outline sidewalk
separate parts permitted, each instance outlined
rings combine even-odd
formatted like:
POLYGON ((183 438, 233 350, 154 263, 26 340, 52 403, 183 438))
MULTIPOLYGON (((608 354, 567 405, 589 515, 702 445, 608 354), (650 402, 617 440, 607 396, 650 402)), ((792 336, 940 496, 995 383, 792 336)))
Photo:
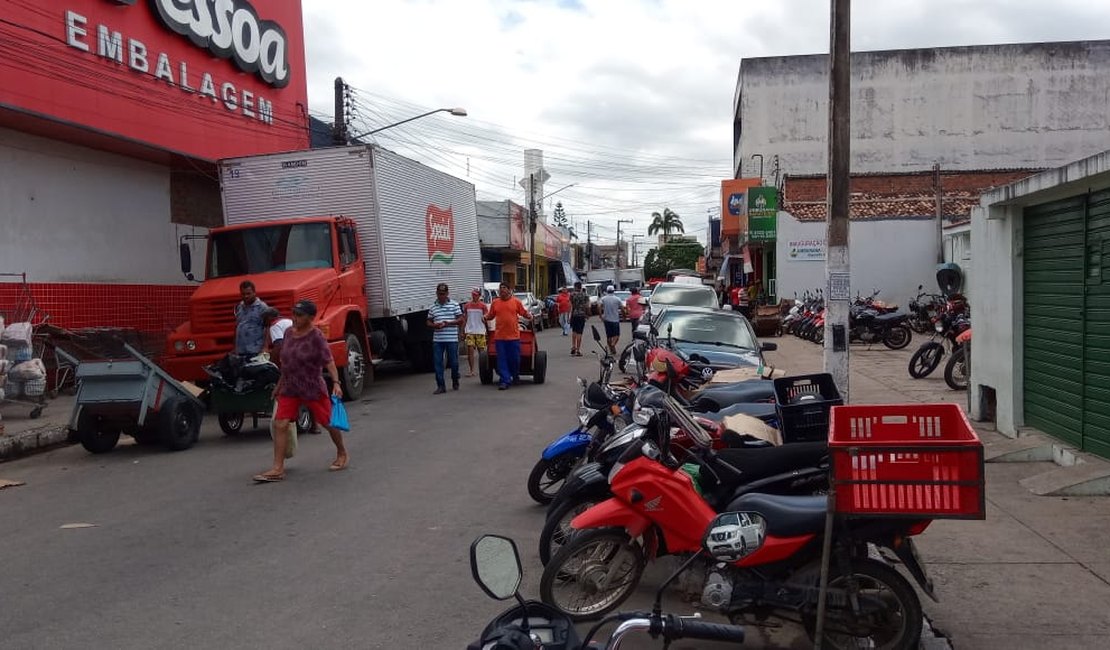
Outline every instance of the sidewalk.
MULTIPOLYGON (((939 604, 922 597, 925 609, 937 633, 949 637, 953 648, 982 650, 1064 648, 1075 650, 1110 648, 1110 618, 1105 611, 1110 599, 1110 534, 1110 499, 1103 497, 1043 497, 1034 495, 1019 481, 1059 469, 1052 462, 987 462, 987 519, 983 521, 937 521, 918 540, 920 552, 934 581, 939 604)), ((966 406, 966 394, 949 390, 943 380, 943 365, 928 378, 913 381, 907 372, 908 359, 919 344, 916 339, 903 351, 852 346, 851 353, 850 397, 853 404, 954 401, 966 406)), ((765 339, 779 344, 779 350, 765 354, 769 362, 795 375, 822 371, 822 348, 792 337, 765 339)), ((990 460, 993 451, 1013 444, 1008 438, 976 425, 990 460)))
POLYGON ((40 416, 35 419, 28 417, 33 407, 22 403, 6 403, 0 406, 0 414, 4 427, 4 435, 0 435, 0 463, 24 456, 37 450, 67 443, 68 433, 67 429, 75 399, 73 395, 64 394, 53 400, 48 400, 40 416))

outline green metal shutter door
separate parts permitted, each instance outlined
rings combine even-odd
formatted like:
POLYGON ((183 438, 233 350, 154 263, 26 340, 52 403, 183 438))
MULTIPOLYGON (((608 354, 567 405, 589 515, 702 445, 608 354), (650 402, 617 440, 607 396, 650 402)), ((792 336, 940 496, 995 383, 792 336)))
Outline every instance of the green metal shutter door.
POLYGON ((1076 446, 1082 446, 1083 424, 1083 347, 1084 261, 1084 196, 1026 208, 1024 212, 1024 403, 1025 423, 1076 446))
POLYGON ((1085 386, 1083 444, 1085 450, 1110 459, 1110 191, 1091 194, 1088 203, 1085 272, 1085 347, 1084 382, 1085 386))

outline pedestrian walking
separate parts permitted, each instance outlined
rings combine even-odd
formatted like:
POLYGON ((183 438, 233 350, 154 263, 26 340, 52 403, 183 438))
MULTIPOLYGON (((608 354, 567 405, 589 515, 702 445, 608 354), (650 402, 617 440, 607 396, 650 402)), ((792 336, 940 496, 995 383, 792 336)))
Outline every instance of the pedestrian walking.
POLYGON ((737 303, 735 307, 740 313, 750 320, 751 316, 750 303, 750 290, 746 287, 738 287, 736 295, 736 301, 737 303))
POLYGON ((248 280, 240 282, 241 302, 236 303, 233 313, 236 320, 235 343, 235 354, 249 358, 259 354, 263 349, 265 342, 265 331, 263 317, 263 312, 268 308, 267 304, 257 297, 255 284, 248 280))
POLYGON ((460 378, 459 369, 459 327, 465 320, 463 312, 458 303, 449 298, 449 286, 445 283, 439 283, 436 288, 436 301, 429 310, 427 324, 433 331, 433 362, 437 387, 433 394, 441 394, 446 392, 445 381, 445 360, 451 371, 453 390, 458 390, 460 378))
POLYGON ((485 320, 488 310, 487 305, 480 300, 481 290, 476 288, 471 291, 471 300, 463 307, 466 318, 464 333, 467 352, 469 370, 467 377, 475 377, 478 353, 487 348, 487 338, 488 326, 485 320))
POLYGON ((571 310, 570 324, 572 332, 572 341, 571 356, 582 356, 580 349, 585 323, 590 310, 589 297, 583 290, 581 281, 577 281, 574 285, 574 291, 570 294, 571 310))
POLYGON ((562 336, 568 336, 570 329, 571 303, 570 296, 566 287, 561 287, 556 298, 556 303, 559 321, 562 331, 562 336))
POLYGON ((606 295, 601 298, 600 303, 603 321, 606 333, 607 341, 610 353, 615 355, 617 353, 616 346, 619 341, 620 333, 620 319, 623 303, 615 294, 615 286, 609 285, 606 289, 606 295))
POLYGON ((337 369, 325 336, 312 324, 318 309, 312 301, 300 300, 293 306, 293 326, 285 333, 281 353, 281 376, 273 391, 278 405, 273 415, 273 466, 267 471, 252 477, 257 482, 274 482, 284 480, 286 452, 289 442, 290 428, 297 417, 301 406, 308 408, 316 423, 327 430, 336 448, 336 458, 328 469, 339 472, 348 466, 349 458, 341 431, 331 426, 332 403, 322 374, 325 369, 333 384, 332 395, 336 397, 343 396, 337 369))
POLYGON ((499 297, 493 300, 485 320, 495 322, 494 336, 499 378, 499 390, 506 390, 510 385, 519 382, 519 376, 521 349, 519 318, 524 318, 530 321, 532 317, 520 300, 515 297, 507 284, 501 283, 499 297))
POLYGON ((637 329, 640 320, 644 312, 644 307, 641 303, 641 297, 639 288, 635 287, 631 289, 631 293, 625 304, 627 312, 630 322, 633 333, 637 329))

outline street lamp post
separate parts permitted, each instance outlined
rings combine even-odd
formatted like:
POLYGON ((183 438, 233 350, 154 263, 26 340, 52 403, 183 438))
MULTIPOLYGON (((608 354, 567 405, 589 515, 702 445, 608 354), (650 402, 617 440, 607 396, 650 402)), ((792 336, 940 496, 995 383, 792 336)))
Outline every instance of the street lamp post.
POLYGON ((637 238, 642 238, 646 237, 642 234, 633 234, 632 237, 632 254, 633 258, 632 267, 634 268, 638 266, 638 245, 637 238))
MULTIPOLYGON (((530 263, 531 277, 530 288, 533 294, 538 297, 538 277, 536 260, 535 241, 535 235, 537 228, 536 201, 534 193, 535 174, 530 174, 528 187, 529 191, 529 211, 530 217, 529 221, 530 235, 530 263)), ((577 185, 577 183, 571 183, 545 195, 538 200, 541 205, 544 200, 564 190, 577 185)))
POLYGON ((621 231, 621 223, 633 223, 633 220, 629 219, 617 219, 617 251, 616 262, 617 270, 621 270, 621 257, 620 253, 622 252, 621 231))
POLYGON ((351 137, 350 140, 355 140, 370 135, 425 117, 441 112, 447 112, 455 116, 467 116, 467 110, 458 106, 453 108, 441 108, 432 110, 406 119, 398 122, 374 129, 351 137))

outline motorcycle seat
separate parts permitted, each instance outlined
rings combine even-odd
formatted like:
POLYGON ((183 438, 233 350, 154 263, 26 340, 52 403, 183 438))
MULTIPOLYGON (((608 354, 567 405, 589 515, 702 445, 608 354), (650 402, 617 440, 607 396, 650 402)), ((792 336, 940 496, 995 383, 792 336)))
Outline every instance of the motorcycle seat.
POLYGON ((732 479, 731 474, 721 473, 722 480, 736 487, 757 480, 797 470, 819 466, 827 455, 827 443, 823 441, 796 443, 780 446, 745 448, 729 448, 721 449, 716 452, 717 458, 740 471, 743 475, 738 479, 732 479))
POLYGON ((903 321, 907 318, 907 314, 903 313, 889 313, 885 314, 882 314, 875 317, 875 321, 887 324, 892 324, 903 321))
POLYGON ((700 417, 717 422, 721 421, 726 417, 733 415, 741 414, 746 415, 764 420, 777 418, 777 411, 775 403, 757 402, 741 402, 721 408, 719 411, 701 414, 700 417))
POLYGON ((773 400, 775 395, 773 382, 761 379, 706 387, 690 398, 690 402, 696 409, 699 403, 708 410, 718 411, 724 407, 743 402, 753 402, 767 400, 773 400))
POLYGON ((767 534, 779 537, 794 537, 822 532, 825 525, 828 498, 824 496, 790 496, 752 493, 742 495, 728 504, 721 512, 755 512, 766 520, 767 534))

